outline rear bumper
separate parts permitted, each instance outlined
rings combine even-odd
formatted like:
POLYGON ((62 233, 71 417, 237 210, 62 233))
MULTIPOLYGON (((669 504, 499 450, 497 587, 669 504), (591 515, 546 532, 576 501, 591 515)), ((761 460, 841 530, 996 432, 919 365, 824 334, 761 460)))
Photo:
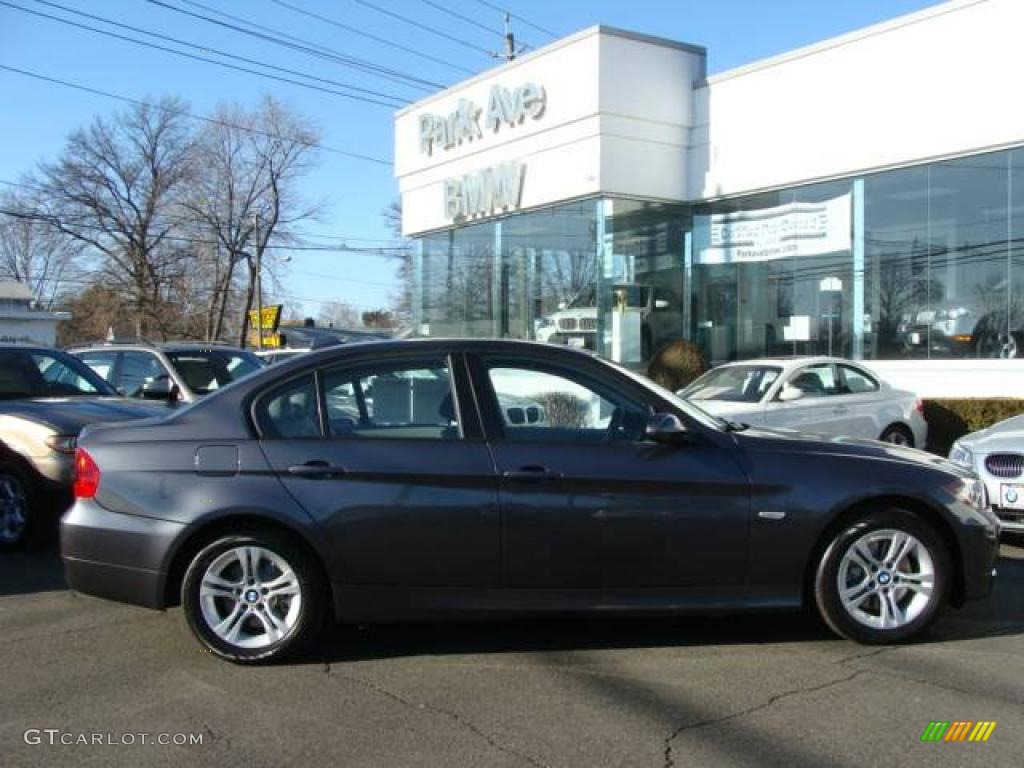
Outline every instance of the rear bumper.
POLYGON ((60 528, 61 552, 68 584, 72 589, 85 594, 155 608, 165 608, 166 571, 170 550, 186 526, 178 523, 111 512, 92 500, 78 500, 62 519, 60 528))

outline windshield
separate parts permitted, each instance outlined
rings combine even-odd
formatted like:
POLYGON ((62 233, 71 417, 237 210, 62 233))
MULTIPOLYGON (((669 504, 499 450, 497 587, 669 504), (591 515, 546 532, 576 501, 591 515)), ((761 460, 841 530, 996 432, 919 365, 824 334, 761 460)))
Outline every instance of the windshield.
POLYGON ((91 369, 76 358, 61 353, 30 349, 1 349, 0 354, 0 399, 11 399, 41 397, 118 396, 117 392, 91 369))
POLYGON ((213 348, 184 351, 167 351, 167 356, 178 373, 192 391, 197 394, 207 394, 260 369, 263 365, 255 355, 239 350, 225 350, 213 348))
POLYGON ((735 365, 718 368, 708 372, 699 378, 681 392, 681 397, 694 401, 713 400, 755 403, 760 401, 782 372, 779 367, 751 365, 735 365))

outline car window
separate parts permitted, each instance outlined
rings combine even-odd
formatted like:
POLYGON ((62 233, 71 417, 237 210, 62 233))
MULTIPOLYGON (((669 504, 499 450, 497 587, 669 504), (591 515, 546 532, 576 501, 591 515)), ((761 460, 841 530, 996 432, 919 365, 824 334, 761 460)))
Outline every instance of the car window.
POLYGON ((262 365, 256 356, 247 352, 211 348, 184 351, 174 350, 166 352, 167 357, 178 373, 192 391, 198 394, 207 394, 260 369, 262 365))
POLYGON ((95 351, 78 354, 77 357, 108 382, 113 383, 114 365, 117 353, 113 351, 95 351))
POLYGON ((12 399, 34 397, 63 397, 85 395, 107 395, 116 394, 108 384, 80 360, 68 355, 16 349, 0 349, 0 399, 12 399))
POLYGON ((855 394, 878 391, 880 386, 876 380, 863 371, 847 365, 840 366, 844 385, 841 391, 845 394, 855 394))
POLYGON ((633 440, 642 438, 647 420, 646 409, 618 394, 599 388, 574 372, 520 365, 495 363, 486 369, 497 402, 505 439, 516 441, 577 442, 600 442, 608 440, 633 440))
POLYGON ((461 436, 449 367, 445 361, 419 361, 383 363, 375 366, 341 367, 326 370, 323 378, 324 397, 329 433, 332 437, 440 439, 456 439, 461 436))
POLYGON ((259 401, 256 410, 256 417, 263 437, 280 439, 314 437, 321 437, 316 391, 313 375, 306 375, 292 381, 273 391, 259 401))
POLYGON ((796 373, 786 385, 797 388, 804 392, 804 397, 822 397, 836 394, 839 390, 835 376, 835 366, 829 363, 810 366, 805 367, 796 373))
POLYGON ((129 397, 142 397, 144 385, 161 377, 167 377, 168 373, 157 357, 149 352, 142 352, 124 351, 122 359, 118 389, 125 395, 129 397))
POLYGON ((55 396, 69 396, 87 394, 107 394, 106 390, 95 381, 95 374, 88 368, 72 358, 66 361, 44 353, 33 353, 31 357, 45 383, 46 395, 55 396))

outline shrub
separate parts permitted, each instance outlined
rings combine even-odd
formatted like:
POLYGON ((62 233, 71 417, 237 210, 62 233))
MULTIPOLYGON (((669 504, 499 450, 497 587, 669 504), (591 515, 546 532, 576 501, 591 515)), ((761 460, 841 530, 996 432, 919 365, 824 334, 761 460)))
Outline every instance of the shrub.
POLYGON ((589 409, 587 403, 572 394, 561 392, 551 392, 543 395, 540 399, 545 411, 548 424, 553 427, 564 428, 583 428, 587 426, 589 419, 589 409))
POLYGON ((924 401, 924 413, 929 429, 927 449, 942 456, 947 456, 954 441, 965 434, 983 429, 1011 417, 1024 413, 1024 399, 1004 398, 981 398, 977 399, 936 399, 924 401))
POLYGON ((696 344, 688 341, 679 340, 670 342, 661 347, 652 359, 648 369, 648 377, 655 382, 672 391, 684 388, 710 368, 696 344))

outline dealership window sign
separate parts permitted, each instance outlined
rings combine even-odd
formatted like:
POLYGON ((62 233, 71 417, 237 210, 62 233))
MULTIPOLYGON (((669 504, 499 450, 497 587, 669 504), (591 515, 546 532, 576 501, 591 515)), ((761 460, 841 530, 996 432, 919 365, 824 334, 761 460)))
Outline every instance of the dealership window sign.
POLYGON ((710 215, 698 241, 698 262, 702 264, 720 264, 770 261, 790 257, 815 256, 844 251, 851 249, 851 201, 848 193, 825 201, 813 203, 798 202, 752 211, 741 211, 710 215))
MULTIPOLYGON (((435 149, 448 150, 463 143, 483 139, 481 118, 484 114, 484 109, 469 99, 460 99, 455 109, 447 115, 425 113, 419 116, 419 146, 422 153, 432 155, 435 149)), ((512 89, 495 84, 490 90, 483 125, 493 133, 498 133, 502 126, 513 127, 529 119, 539 119, 546 109, 546 93, 542 86, 530 82, 512 89)))

